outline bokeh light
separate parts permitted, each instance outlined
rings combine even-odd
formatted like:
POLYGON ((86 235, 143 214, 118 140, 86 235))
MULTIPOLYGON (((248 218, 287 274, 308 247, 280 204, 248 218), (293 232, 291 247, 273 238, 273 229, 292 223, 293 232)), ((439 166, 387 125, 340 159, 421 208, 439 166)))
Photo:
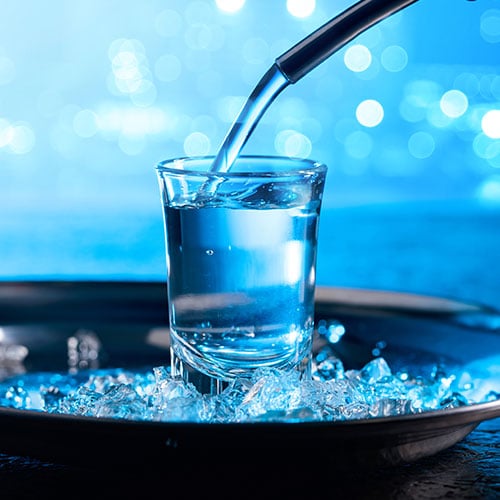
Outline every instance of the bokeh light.
POLYGON ((32 128, 29 124, 21 122, 15 123, 10 123, 8 120, 0 119, 0 151, 4 150, 8 153, 16 155, 25 155, 31 152, 35 145, 36 139, 35 134, 32 128))
POLYGON ((209 138, 204 134, 200 132, 191 132, 186 138, 184 142, 184 151, 187 156, 200 156, 207 155, 210 151, 211 144, 209 138))
POLYGON ((479 93, 480 89, 480 85, 479 78, 474 74, 470 72, 463 72, 458 74, 454 81, 454 86, 457 90, 461 90, 468 98, 475 97, 479 93))
POLYGON ((492 43, 500 43, 500 9, 489 9, 482 14, 480 20, 480 32, 485 41, 492 43))
POLYGON ((373 140, 369 134, 363 131, 354 131, 347 136, 344 143, 345 148, 348 155, 353 158, 358 159, 362 159, 367 158, 371 154, 373 147, 373 140))
POLYGON ((305 135, 295 130, 283 130, 278 133, 275 140, 275 149, 278 155, 302 158, 308 158, 312 150, 312 144, 310 139, 305 135))
POLYGON ((76 134, 83 138, 89 138, 95 135, 99 129, 98 122, 98 118, 95 112, 89 109, 85 109, 77 112, 74 118, 73 122, 73 126, 76 134))
POLYGON ((316 7, 316 0, 287 0, 286 5, 288 12, 293 16, 298 18, 302 18, 309 17, 314 11, 316 7))
POLYGON ((344 58, 344 62, 347 68, 354 72, 361 72, 366 70, 370 65, 372 61, 372 55, 369 49, 364 45, 360 44, 356 44, 351 46, 345 51, 344 58))
POLYGON ((108 77, 108 88, 113 93, 128 95, 133 103, 139 106, 149 106, 155 102, 157 95, 157 90, 153 80, 153 76, 150 70, 148 61, 143 43, 136 39, 127 39, 121 38, 113 41, 110 45, 108 51, 108 56, 111 61, 112 76, 108 77))
POLYGON ((447 116, 451 118, 457 118, 463 115, 467 111, 469 103, 466 95, 462 91, 452 89, 444 93, 440 100, 440 107, 443 113, 447 116))
POLYGON ((8 145, 10 151, 15 154, 23 155, 29 153, 33 148, 35 144, 35 135, 31 127, 27 124, 19 123, 20 124, 15 124, 11 127, 10 138, 8 145))
POLYGON ((398 45, 392 45, 385 48, 381 55, 381 61, 382 65, 387 71, 394 72, 400 72, 407 66, 408 62, 408 55, 405 49, 398 45))
POLYGON ((500 109, 493 109, 485 113, 482 119, 481 124, 482 129, 485 135, 493 139, 500 139, 500 109))
POLYGON ((245 0, 216 0, 215 2, 217 6, 220 10, 225 12, 228 13, 233 13, 237 12, 242 9, 245 3, 245 0))
POLYGON ((384 117, 384 110, 382 105, 377 100, 371 99, 367 99, 359 104, 356 109, 356 118, 360 124, 366 127, 375 127, 381 123, 384 117))
POLYGON ((421 159, 425 159, 431 156, 435 149, 435 141, 433 137, 430 133, 419 131, 411 135, 408 141, 408 149, 411 155, 416 158, 421 159))
POLYGON ((480 199, 484 201, 491 202, 500 203, 500 175, 493 175, 485 180, 478 188, 477 193, 480 199))
POLYGON ((440 101, 435 101, 427 107, 427 111, 426 116, 428 123, 433 127, 437 129, 443 129, 448 127, 453 123, 453 118, 450 117, 443 112, 440 101))
POLYGON ((490 90, 494 98, 500 101, 500 75, 495 75, 491 83, 490 90))
POLYGON ((483 133, 478 133, 475 137, 472 143, 473 150, 478 157, 483 159, 490 160, 495 157, 498 152, 498 148, 497 146, 498 142, 493 140, 489 137, 483 133))

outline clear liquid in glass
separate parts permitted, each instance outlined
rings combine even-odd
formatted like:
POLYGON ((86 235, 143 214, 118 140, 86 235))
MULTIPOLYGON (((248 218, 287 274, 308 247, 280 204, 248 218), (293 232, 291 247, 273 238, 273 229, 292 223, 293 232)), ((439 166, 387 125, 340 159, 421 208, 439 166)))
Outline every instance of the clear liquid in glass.
POLYGON ((175 354, 194 368, 210 376, 225 380, 245 375, 258 368, 267 367, 290 369, 299 366, 310 352, 313 326, 316 246, 319 212, 319 202, 300 205, 284 201, 280 205, 262 209, 258 203, 224 204, 206 202, 205 206, 165 206, 166 235, 168 260, 171 340, 175 354))

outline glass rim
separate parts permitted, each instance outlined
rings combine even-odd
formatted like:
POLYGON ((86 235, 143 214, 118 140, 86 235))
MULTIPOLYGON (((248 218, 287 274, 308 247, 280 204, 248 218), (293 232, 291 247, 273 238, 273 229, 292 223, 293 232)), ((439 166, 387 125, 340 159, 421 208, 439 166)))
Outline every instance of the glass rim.
POLYGON ((173 158, 161 161, 156 166, 157 173, 187 174, 186 175, 205 177, 229 178, 254 177, 279 177, 309 173, 327 172, 327 168, 326 164, 311 159, 276 155, 242 155, 237 158, 236 162, 242 160, 263 162, 280 160, 278 161, 290 162, 290 168, 281 170, 266 169, 262 170, 246 170, 219 172, 214 171, 189 168, 189 163, 211 161, 215 160, 215 155, 208 155, 204 156, 189 156, 173 158))

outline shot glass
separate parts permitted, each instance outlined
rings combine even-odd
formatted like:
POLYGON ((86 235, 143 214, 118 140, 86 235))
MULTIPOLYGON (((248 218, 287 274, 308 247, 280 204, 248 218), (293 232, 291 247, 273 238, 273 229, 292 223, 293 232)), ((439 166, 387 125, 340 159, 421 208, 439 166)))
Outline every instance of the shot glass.
POLYGON ((210 172, 213 157, 184 158, 162 161, 156 168, 162 198, 165 233, 170 340, 171 373, 193 384, 202 393, 219 393, 227 382, 238 377, 249 377, 256 369, 268 367, 283 370, 299 370, 301 376, 310 376, 314 313, 315 272, 320 211, 327 169, 325 165, 309 160, 284 157, 240 156, 227 173, 210 172))

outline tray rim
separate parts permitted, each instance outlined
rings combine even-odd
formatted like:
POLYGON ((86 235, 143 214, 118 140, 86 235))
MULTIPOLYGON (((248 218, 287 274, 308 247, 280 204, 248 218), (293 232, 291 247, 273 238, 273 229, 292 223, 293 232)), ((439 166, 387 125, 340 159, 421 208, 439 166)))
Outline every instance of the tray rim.
POLYGON ((454 408, 425 411, 421 413, 386 417, 379 417, 326 421, 305 421, 301 422, 287 421, 260 421, 227 423, 227 422, 160 421, 86 416, 80 415, 44 412, 40 410, 27 410, 0 406, 0 416, 17 416, 24 419, 33 418, 39 420, 49 419, 54 420, 64 420, 88 422, 101 422, 108 424, 139 426, 148 426, 161 428, 176 427, 186 427, 225 428, 229 427, 242 429, 254 427, 343 427, 358 427, 396 425, 404 427, 416 421, 441 421, 446 414, 448 418, 445 427, 452 425, 464 425, 478 423, 500 417, 500 400, 476 403, 454 408), (477 418, 480 414, 481 418, 477 418))

